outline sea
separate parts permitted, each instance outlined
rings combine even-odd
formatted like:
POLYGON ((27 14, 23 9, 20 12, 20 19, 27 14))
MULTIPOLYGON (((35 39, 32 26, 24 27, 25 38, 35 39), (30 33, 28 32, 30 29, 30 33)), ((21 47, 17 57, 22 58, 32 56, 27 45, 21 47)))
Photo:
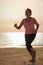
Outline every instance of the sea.
MULTIPOLYGON (((12 48, 10 47, 15 48, 15 47, 18 48, 18 47, 22 48, 26 47, 25 44, 26 44, 25 39, 25 33, 23 32, 8 32, 4 33, 0 33, 0 48, 12 48)), ((32 46, 43 46, 43 33, 37 33, 35 38, 33 42, 32 41, 32 46)))

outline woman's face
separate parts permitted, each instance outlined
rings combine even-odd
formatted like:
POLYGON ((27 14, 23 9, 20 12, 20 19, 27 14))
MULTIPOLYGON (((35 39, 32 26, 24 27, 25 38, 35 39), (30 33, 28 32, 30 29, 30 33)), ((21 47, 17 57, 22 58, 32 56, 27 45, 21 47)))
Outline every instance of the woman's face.
POLYGON ((25 13, 26 17, 30 17, 31 15, 30 11, 28 9, 25 13))

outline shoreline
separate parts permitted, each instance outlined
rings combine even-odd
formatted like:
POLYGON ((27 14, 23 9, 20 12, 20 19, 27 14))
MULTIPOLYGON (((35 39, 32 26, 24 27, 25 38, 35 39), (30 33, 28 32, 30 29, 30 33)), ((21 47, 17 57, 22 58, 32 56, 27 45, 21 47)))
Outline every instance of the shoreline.
MULTIPOLYGON (((1 48, 26 48, 26 46, 21 46, 9 47, 5 46, 7 47, 0 47, 1 48)), ((31 46, 34 48, 43 48, 43 46, 31 46)))

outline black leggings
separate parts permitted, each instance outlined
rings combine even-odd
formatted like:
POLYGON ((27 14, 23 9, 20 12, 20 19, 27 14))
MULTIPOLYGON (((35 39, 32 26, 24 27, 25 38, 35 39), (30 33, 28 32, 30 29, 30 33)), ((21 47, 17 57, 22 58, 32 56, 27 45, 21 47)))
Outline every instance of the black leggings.
POLYGON ((31 51, 30 48, 32 47, 31 44, 32 42, 35 38, 36 34, 25 34, 25 35, 26 47, 29 52, 31 51))

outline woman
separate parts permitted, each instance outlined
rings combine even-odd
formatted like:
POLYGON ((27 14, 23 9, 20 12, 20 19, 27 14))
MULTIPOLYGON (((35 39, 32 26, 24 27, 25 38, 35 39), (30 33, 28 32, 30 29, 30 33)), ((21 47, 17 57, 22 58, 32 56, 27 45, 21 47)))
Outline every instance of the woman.
POLYGON ((30 62, 35 62, 36 52, 33 48, 31 44, 35 38, 37 31, 39 27, 39 25, 36 20, 35 18, 31 17, 32 12, 31 9, 27 8, 25 12, 26 18, 23 19, 19 26, 18 27, 16 23, 14 26, 15 27, 18 29, 19 29, 23 26, 21 25, 24 25, 25 31, 25 35, 26 47, 28 51, 32 57, 32 61, 31 59, 30 62), (36 27, 35 28, 35 26, 36 26, 36 27))

